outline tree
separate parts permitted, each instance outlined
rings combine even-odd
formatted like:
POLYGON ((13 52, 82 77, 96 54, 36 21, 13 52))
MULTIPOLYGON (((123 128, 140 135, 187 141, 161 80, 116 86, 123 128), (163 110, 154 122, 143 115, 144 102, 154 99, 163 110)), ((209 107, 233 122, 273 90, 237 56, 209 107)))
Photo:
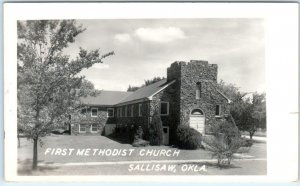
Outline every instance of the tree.
POLYGON ((246 96, 251 94, 247 93, 240 92, 239 88, 232 84, 228 84, 221 80, 217 87, 225 94, 228 95, 232 102, 230 104, 230 113, 234 120, 239 130, 248 132, 251 140, 253 136, 257 129, 258 128, 266 128, 266 110, 265 93, 260 94, 256 92, 252 93, 252 99, 246 96))
POLYGON ((164 77, 155 77, 152 79, 148 80, 144 80, 144 82, 145 82, 143 86, 147 86, 162 80, 166 78, 164 77))
POLYGON ((147 86, 162 80, 166 78, 164 77, 155 77, 152 79, 148 80, 144 80, 144 84, 139 87, 140 86, 132 86, 130 84, 127 90, 127 92, 133 92, 139 89, 140 88, 147 86))
POLYGON ((252 96, 252 100, 247 98, 244 104, 244 108, 240 111, 240 120, 239 126, 240 130, 249 132, 250 139, 252 139, 253 135, 254 135, 258 128, 266 128, 266 110, 265 93, 260 94, 255 92, 252 96))
POLYGON ((128 90, 127 88, 127 92, 133 92, 139 89, 141 87, 133 86, 129 85, 128 90))
POLYGON ((157 111, 156 111, 153 116, 150 126, 149 131, 150 145, 156 145, 160 146, 163 142, 163 128, 161 119, 157 111))
POLYGON ((18 127, 22 129, 26 136, 33 141, 33 159, 32 168, 37 170, 37 154, 38 142, 42 145, 41 137, 48 135, 54 128, 69 120, 69 115, 76 112, 80 104, 80 97, 89 95, 93 92, 95 94, 92 84, 84 80, 84 77, 78 75, 82 69, 88 68, 97 63, 102 63, 105 58, 115 53, 111 52, 100 56, 99 50, 88 51, 81 48, 79 54, 76 59, 72 59, 63 53, 63 50, 69 46, 69 44, 74 42, 76 37, 85 30, 82 26, 77 24, 75 20, 39 20, 37 21, 33 20, 31 21, 17 21, 18 32, 17 55, 17 65, 18 75, 17 79, 18 99, 18 127))
POLYGON ((236 126, 233 125, 229 118, 224 118, 218 123, 216 123, 211 126, 211 129, 212 135, 205 138, 203 140, 205 144, 205 148, 212 153, 212 157, 216 157, 218 161, 217 164, 220 167, 225 166, 223 165, 229 166, 231 162, 235 157, 234 158, 234 153, 241 152, 243 152, 241 148, 242 146, 243 148, 243 141, 240 136, 239 132, 236 126))

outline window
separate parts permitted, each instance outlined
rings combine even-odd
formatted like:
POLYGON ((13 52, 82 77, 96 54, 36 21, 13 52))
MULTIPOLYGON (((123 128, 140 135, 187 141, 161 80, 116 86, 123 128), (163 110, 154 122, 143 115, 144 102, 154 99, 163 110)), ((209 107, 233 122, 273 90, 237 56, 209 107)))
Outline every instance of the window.
POLYGON ((119 108, 117 108, 117 117, 119 117, 119 108))
POLYGON ((86 129, 85 125, 79 124, 79 133, 86 133, 86 129))
POLYGON ((91 132, 98 132, 98 126, 96 124, 92 124, 91 127, 91 132))
POLYGON ((169 113, 169 103, 167 102, 161 102, 160 105, 160 115, 168 115, 169 113))
POLYGON ((83 115, 87 113, 87 108, 83 108, 81 111, 81 115, 82 113, 83 115))
POLYGON ((97 108, 92 108, 91 111, 91 116, 93 117, 97 117, 98 113, 97 114, 98 110, 97 108))
POLYGON ((198 82, 196 84, 196 98, 198 101, 201 97, 201 84, 202 83, 198 82))
POLYGON ((110 117, 114 117, 114 109, 112 108, 108 108, 107 111, 107 116, 110 117))
POLYGON ((139 104, 139 117, 143 116, 142 115, 142 104, 139 104))
POLYGON ((199 109, 195 109, 190 113, 193 115, 205 115, 202 113, 204 112, 199 109))
POLYGON ((221 110, 221 106, 220 105, 216 105, 216 111, 215 115, 218 116, 220 116, 221 110))
POLYGON ((131 117, 133 117, 133 113, 134 107, 135 106, 131 105, 131 117))
POLYGON ((125 117, 127 117, 127 106, 125 106, 125 117))
POLYGON ((120 107, 120 117, 122 117, 122 107, 120 107))

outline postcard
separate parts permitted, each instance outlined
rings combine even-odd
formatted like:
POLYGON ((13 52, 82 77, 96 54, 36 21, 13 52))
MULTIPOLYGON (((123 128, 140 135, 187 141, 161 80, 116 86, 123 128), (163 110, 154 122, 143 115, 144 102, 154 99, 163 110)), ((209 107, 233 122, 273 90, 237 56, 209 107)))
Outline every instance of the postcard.
POLYGON ((284 181, 289 182, 298 180, 298 13, 297 3, 242 3, 150 3, 6 3, 4 7, 4 31, 5 161, 5 176, 7 181, 97 181, 180 182, 271 182, 284 181))

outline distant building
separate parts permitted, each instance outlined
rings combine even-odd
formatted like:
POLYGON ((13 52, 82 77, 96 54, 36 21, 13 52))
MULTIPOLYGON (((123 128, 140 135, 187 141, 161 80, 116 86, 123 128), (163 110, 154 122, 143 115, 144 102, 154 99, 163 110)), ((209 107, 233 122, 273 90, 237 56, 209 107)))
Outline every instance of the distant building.
POLYGON ((106 91, 101 91, 100 95, 96 97, 87 97, 82 100, 85 106, 82 110, 83 118, 79 120, 73 120, 71 126, 71 134, 99 134, 110 135, 115 127, 128 129, 132 125, 141 126, 147 139, 149 132, 149 127, 152 117, 155 112, 159 113, 163 124, 164 142, 166 144, 172 143, 175 137, 174 135, 177 127, 184 124, 196 129, 203 134, 209 132, 209 126, 224 115, 230 114, 228 104, 230 101, 224 94, 217 89, 217 82, 218 66, 215 64, 210 64, 206 61, 192 60, 189 62, 174 62, 167 70, 167 78, 139 89, 134 92, 106 91))

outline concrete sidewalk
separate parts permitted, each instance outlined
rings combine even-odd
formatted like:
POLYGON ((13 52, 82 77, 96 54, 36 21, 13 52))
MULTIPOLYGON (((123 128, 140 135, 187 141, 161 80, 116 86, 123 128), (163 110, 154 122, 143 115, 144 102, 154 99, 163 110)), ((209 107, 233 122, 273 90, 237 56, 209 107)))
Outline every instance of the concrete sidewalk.
MULTIPOLYGON (((253 135, 252 140, 259 142, 267 142, 267 137, 264 137, 254 136, 253 135)), ((246 135, 242 135, 242 137, 249 139, 250 139, 250 136, 246 135)))

